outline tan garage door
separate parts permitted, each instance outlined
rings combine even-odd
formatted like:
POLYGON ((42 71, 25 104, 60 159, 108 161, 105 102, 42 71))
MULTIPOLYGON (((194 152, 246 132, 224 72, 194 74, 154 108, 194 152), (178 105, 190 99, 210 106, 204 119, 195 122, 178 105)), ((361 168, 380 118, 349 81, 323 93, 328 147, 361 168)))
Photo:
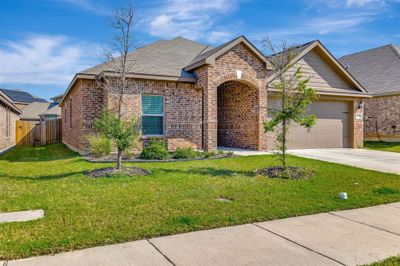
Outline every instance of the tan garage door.
MULTIPOLYGON (((309 129, 306 129, 300 126, 296 125, 291 126, 289 133, 289 140, 288 145, 289 149, 321 148, 333 148, 350 147, 350 140, 349 136, 350 126, 350 106, 349 102, 329 101, 319 101, 310 105, 309 112, 317 116, 317 121, 313 128, 309 129)), ((276 138, 274 133, 268 133, 268 149, 274 149, 276 146, 276 138)), ((274 100, 268 100, 269 108, 277 107, 277 102, 274 100)))

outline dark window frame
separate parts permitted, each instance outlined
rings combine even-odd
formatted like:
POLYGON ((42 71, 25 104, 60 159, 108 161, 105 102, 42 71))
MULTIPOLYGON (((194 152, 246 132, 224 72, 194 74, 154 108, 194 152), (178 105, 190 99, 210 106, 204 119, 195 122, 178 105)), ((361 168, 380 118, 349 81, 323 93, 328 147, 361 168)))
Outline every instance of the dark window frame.
POLYGON ((160 137, 165 136, 165 97, 164 95, 154 94, 142 94, 141 98, 142 104, 142 111, 141 109, 142 115, 142 122, 144 117, 161 117, 162 121, 161 130, 162 130, 162 134, 145 134, 143 131, 143 121, 142 123, 141 134, 146 137, 160 137), (143 111, 143 98, 147 96, 157 96, 162 98, 162 113, 160 114, 145 114, 143 111))

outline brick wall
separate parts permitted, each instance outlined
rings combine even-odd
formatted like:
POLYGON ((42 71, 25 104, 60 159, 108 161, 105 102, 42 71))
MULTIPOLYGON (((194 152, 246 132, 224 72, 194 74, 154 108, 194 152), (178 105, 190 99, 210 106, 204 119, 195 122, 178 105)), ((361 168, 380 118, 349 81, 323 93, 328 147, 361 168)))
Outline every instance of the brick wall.
POLYGON ((382 140, 391 141, 400 141, 400 95, 393 96, 377 97, 365 100, 365 132, 366 140, 379 140, 378 135, 382 140))
POLYGON ((257 130, 258 118, 258 109, 256 108, 259 94, 256 88, 244 84, 236 81, 229 81, 222 84, 218 87, 218 139, 218 146, 243 148, 246 149, 258 149, 258 134, 257 130))
MULTIPOLYGON (((195 70, 198 80, 196 84, 204 90, 204 141, 203 145, 205 150, 215 150, 217 147, 218 131, 217 133, 218 109, 217 105, 218 97, 218 87, 226 82, 234 81, 238 81, 243 90, 249 87, 257 88, 258 96, 258 102, 249 102, 252 109, 257 110, 258 122, 256 125, 257 131, 257 145, 253 147, 259 150, 266 150, 266 134, 261 123, 265 121, 267 114, 267 100, 266 75, 265 63, 257 57, 246 45, 240 43, 220 56, 216 60, 215 65, 211 66, 203 66, 195 70), (241 79, 239 80, 236 73, 239 69, 242 73, 241 79)), ((236 112, 242 112, 239 108, 236 112)), ((238 143, 236 147, 243 145, 238 143)), ((231 146, 235 146, 232 142, 231 146)))
POLYGON ((99 88, 95 88, 95 82, 92 80, 86 80, 78 79, 71 89, 70 93, 66 96, 61 108, 62 126, 62 142, 78 150, 85 150, 87 147, 87 142, 85 136, 91 132, 92 132, 92 125, 95 118, 99 116, 104 105, 104 95, 103 90, 99 88))
MULTIPOLYGON (((128 118, 133 116, 140 120, 142 113, 141 99, 143 94, 154 95, 160 95, 164 96, 164 136, 162 137, 168 140, 169 149, 174 150, 178 147, 192 147, 198 149, 202 149, 202 130, 202 91, 193 84, 189 83, 170 82, 164 81, 140 80, 131 80, 129 84, 129 88, 126 92, 123 99, 123 106, 122 113, 128 118)), ((108 109, 117 110, 119 99, 118 94, 111 88, 108 97, 108 109)), ((146 138, 144 135, 142 139, 146 138)))
MULTIPOLYGON (((164 138, 168 140, 169 147, 172 151, 178 147, 193 147, 197 149, 201 149, 201 132, 202 102, 202 94, 201 90, 195 88, 195 84, 146 80, 130 80, 128 89, 124 95, 122 112, 126 118, 135 117, 140 121, 141 115, 141 97, 143 94, 164 95, 164 101, 164 138)), ((117 92, 112 87, 106 92, 96 86, 93 80, 78 80, 65 99, 62 106, 63 138, 63 142, 76 149, 81 151, 87 149, 87 143, 84 136, 92 131, 93 127, 93 122, 105 107, 111 110, 117 110, 119 99, 117 92), (72 120, 70 117, 70 98, 72 105, 72 120)))
POLYGON ((7 126, 6 124, 7 120, 6 115, 7 117, 7 111, 8 107, 0 103, 0 151, 12 146, 15 145, 16 135, 16 121, 19 120, 19 115, 11 110, 9 111, 10 121, 10 126, 9 131, 10 129, 10 134, 8 137, 6 130, 7 130, 7 126))

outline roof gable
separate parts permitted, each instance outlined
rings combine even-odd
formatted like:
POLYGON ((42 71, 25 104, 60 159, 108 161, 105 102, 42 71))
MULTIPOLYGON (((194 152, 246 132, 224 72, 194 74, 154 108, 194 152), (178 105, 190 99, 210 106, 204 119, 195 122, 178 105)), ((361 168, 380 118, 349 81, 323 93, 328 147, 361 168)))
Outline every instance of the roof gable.
POLYGON ((15 113, 21 114, 21 110, 16 107, 11 99, 0 89, 0 103, 1 103, 7 106, 12 109, 15 113))
POLYGON ((348 66, 348 71, 358 79, 372 95, 387 95, 400 93, 400 48, 391 44, 380 47, 347 55, 339 59, 343 65, 348 66))
MULTIPOLYGON (((328 64, 335 73, 349 84, 352 90, 358 93, 366 93, 367 91, 340 63, 323 45, 320 41, 317 40, 294 48, 298 49, 299 53, 292 62, 297 63, 301 60, 308 54, 313 51, 317 53, 326 64, 328 64)), ((270 83, 275 80, 278 74, 273 73, 267 78, 267 82, 270 83)))
POLYGON ((205 64, 215 64, 216 58, 228 51, 240 43, 244 43, 260 60, 266 63, 266 60, 263 54, 249 41, 243 36, 239 36, 239 37, 210 50, 208 50, 200 54, 190 62, 190 64, 183 69, 186 71, 190 71, 196 68, 205 64))

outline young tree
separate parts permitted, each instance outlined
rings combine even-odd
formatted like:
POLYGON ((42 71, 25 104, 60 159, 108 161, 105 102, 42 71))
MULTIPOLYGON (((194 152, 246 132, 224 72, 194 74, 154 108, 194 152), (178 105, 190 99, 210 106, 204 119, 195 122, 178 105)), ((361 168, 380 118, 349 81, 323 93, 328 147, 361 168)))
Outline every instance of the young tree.
POLYGON ((315 124, 316 116, 307 113, 308 106, 317 99, 317 95, 316 91, 308 86, 309 79, 303 79, 301 72, 301 68, 297 66, 294 60, 299 53, 297 47, 288 47, 285 41, 278 48, 271 42, 269 38, 263 39, 263 47, 269 50, 273 54, 268 58, 269 68, 276 77, 275 81, 268 85, 276 90, 276 94, 278 106, 274 108, 267 107, 271 114, 271 119, 264 124, 266 132, 277 131, 278 154, 284 170, 287 173, 287 152, 288 134, 291 123, 296 123, 306 128, 310 128, 315 124), (290 70, 295 69, 295 71, 290 70))
POLYGON ((106 58, 105 69, 96 78, 96 85, 101 88, 107 91, 111 97, 116 96, 117 102, 112 102, 109 110, 104 110, 103 114, 95 121, 95 128, 103 134, 112 139, 117 147, 117 168, 121 170, 122 164, 122 158, 123 154, 127 149, 132 147, 137 139, 139 134, 139 130, 138 123, 135 119, 133 114, 127 114, 124 102, 124 96, 128 90, 133 88, 137 85, 133 79, 128 79, 128 74, 133 71, 135 61, 129 55, 130 51, 134 48, 134 38, 133 34, 134 18, 134 10, 131 4, 126 7, 116 9, 111 22, 111 26, 115 32, 114 36, 109 44, 109 48, 104 49, 104 53, 106 58))
POLYGON ((117 166, 118 170, 122 168, 122 155, 127 149, 137 146, 137 140, 139 136, 138 124, 136 118, 127 119, 120 116, 114 112, 110 111, 104 111, 100 117, 95 120, 94 127, 102 134, 113 141, 116 145, 118 151, 117 166))

